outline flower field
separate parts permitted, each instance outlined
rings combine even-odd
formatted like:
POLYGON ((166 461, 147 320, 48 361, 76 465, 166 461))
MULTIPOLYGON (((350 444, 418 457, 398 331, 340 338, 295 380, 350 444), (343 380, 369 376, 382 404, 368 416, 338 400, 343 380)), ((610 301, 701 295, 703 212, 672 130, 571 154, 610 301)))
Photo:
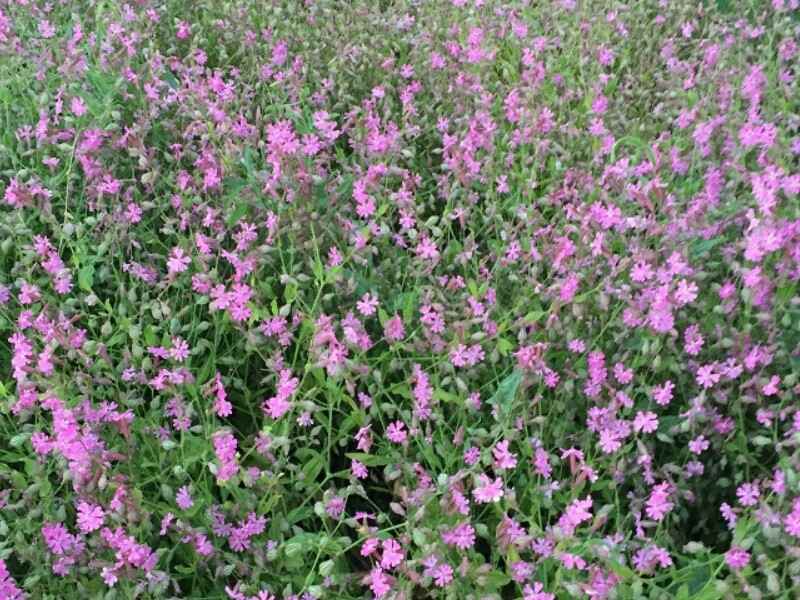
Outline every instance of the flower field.
POLYGON ((0 0, 0 599, 420 600, 760 600, 800 597, 800 1, 783 0, 0 0))

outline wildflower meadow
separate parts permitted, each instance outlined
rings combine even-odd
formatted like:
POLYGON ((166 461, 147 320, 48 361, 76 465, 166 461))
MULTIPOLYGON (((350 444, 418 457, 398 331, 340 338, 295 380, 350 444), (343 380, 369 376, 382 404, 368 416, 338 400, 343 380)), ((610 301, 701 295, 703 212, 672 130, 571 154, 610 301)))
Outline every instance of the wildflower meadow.
POLYGON ((718 600, 800 599, 800 0, 0 0, 0 600, 218 599, 223 600, 718 600))

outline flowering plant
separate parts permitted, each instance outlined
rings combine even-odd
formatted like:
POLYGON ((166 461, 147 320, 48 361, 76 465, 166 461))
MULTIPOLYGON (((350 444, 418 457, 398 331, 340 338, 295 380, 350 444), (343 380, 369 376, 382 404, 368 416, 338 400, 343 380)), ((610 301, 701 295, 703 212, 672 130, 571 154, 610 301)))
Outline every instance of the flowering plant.
POLYGON ((790 598, 800 587, 800 150, 798 72, 798 0, 753 1, 473 0, 72 1, 0 0, 0 598, 219 598, 261 600, 454 598, 491 600, 790 598))

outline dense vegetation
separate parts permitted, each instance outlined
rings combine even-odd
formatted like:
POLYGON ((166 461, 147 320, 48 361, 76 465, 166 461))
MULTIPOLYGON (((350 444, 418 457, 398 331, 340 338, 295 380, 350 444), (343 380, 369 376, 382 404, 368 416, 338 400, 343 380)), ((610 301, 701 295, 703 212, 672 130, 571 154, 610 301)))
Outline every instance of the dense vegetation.
POLYGON ((596 0, 0 0, 0 599, 227 598, 236 600, 381 599, 790 599, 800 594, 800 122, 798 1, 596 0))

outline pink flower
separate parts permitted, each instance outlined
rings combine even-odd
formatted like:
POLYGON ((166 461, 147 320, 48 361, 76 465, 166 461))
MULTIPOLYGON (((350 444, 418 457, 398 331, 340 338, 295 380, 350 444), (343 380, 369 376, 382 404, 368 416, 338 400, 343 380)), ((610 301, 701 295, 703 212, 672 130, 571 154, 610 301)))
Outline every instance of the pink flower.
POLYGON ((750 560, 750 553, 738 546, 733 546, 725 555, 726 564, 733 570, 737 571, 747 566, 750 560))
POLYGON ((367 292, 357 303, 356 306, 360 314, 364 316, 370 316, 375 314, 379 303, 378 302, 378 298, 367 292))
POLYGON ((710 445, 709 441, 702 435, 689 442, 689 448, 691 452, 698 455, 708 449, 710 445))
POLYGON ((660 386, 657 386, 652 389, 652 395, 655 402, 662 406, 669 404, 673 397, 674 384, 669 379, 660 386))
POLYGON ((345 499, 339 496, 333 496, 327 503, 325 506, 325 511, 331 518, 335 519, 339 519, 343 513, 346 505, 345 499))
POLYGON ((169 351, 170 356, 177 362, 183 362, 189 355, 189 347, 187 342, 181 338, 176 336, 172 341, 172 347, 169 351))
POLYGON ((538 447, 535 452, 534 461, 534 466, 536 473, 547 479, 551 478, 552 469, 547 451, 543 447, 538 447))
POLYGON ((368 475, 368 471, 366 467, 360 462, 356 460, 352 460, 351 465, 351 471, 353 476, 359 479, 365 479, 368 475))
POLYGON ((377 549, 380 543, 377 538, 368 538, 362 545, 360 552, 361 556, 369 556, 374 553, 377 549))
POLYGON ((76 96, 71 99, 70 107, 71 111, 78 117, 81 117, 86 114, 87 110, 86 104, 80 96, 76 96))
POLYGON ((716 372, 716 364, 702 365, 698 370, 696 376, 697 383, 702 387, 706 389, 714 386, 720 379, 721 375, 716 372))
POLYGON ((523 590, 523 600, 555 600, 555 594, 542 591, 544 590, 543 585, 539 582, 534 582, 533 585, 526 585, 523 590))
POLYGON ((567 507, 565 511, 559 519, 558 524, 559 528, 565 536, 572 536, 579 525, 591 519, 592 515, 591 510, 593 502, 589 495, 584 500, 576 499, 567 507))
POLYGON ((617 431, 610 429, 604 429, 600 431, 599 440, 599 445, 602 451, 606 454, 610 454, 615 452, 621 448, 622 444, 621 437, 617 431))
POLYGON ((170 253, 170 257, 167 262, 168 272, 171 275, 181 273, 186 271, 191 261, 190 257, 187 256, 182 248, 178 247, 174 247, 170 253))
POLYGON ((668 500, 671 492, 669 483, 664 482, 655 486, 652 491, 646 503, 645 511, 648 517, 657 521, 661 521, 672 509, 674 505, 668 500))
POLYGON ((377 566, 372 569, 368 578, 370 588, 372 591, 375 598, 380 598, 386 595, 391 589, 391 580, 380 567, 377 566))
POLYGON ((696 356, 700 351, 704 343, 704 339, 700 333, 699 326, 695 324, 687 328, 684 333, 684 351, 691 356, 696 356))
POLYGON ((179 508, 183 510, 187 510, 193 506, 193 500, 190 494, 188 486, 182 486, 178 491, 176 495, 176 502, 179 508))
POLYGON ((732 507, 728 503, 723 502, 720 506, 720 512, 723 517, 727 522, 730 529, 733 529, 736 525, 737 520, 737 516, 732 507))
POLYGON ((681 279, 678 283, 678 287, 675 293, 675 297, 678 305, 683 306, 692 302, 697 298, 698 292, 698 286, 693 282, 688 282, 687 280, 681 279))
POLYGON ((637 571, 644 574, 649 574, 653 572, 656 567, 667 568, 674 563, 666 550, 656 545, 651 545, 638 551, 632 561, 637 571))
POLYGON ((442 533, 442 540, 445 544, 453 546, 463 550, 470 548, 475 544, 475 530, 469 523, 465 522, 458 525, 442 533))
POLYGON ((98 529, 103 525, 105 514, 103 510, 100 506, 94 505, 81 501, 78 506, 77 521, 79 529, 84 533, 89 533, 98 529))
POLYGON ((190 24, 184 21, 179 21, 176 34, 176 37, 181 40, 184 40, 188 38, 190 34, 190 24))
POLYGON ((787 534, 800 539, 800 501, 796 498, 794 502, 793 509, 784 519, 784 528, 787 534))
POLYGON ((762 389, 762 393, 766 396, 772 396, 778 393, 781 379, 778 375, 773 375, 770 380, 762 389))
POLYGON ((564 303, 570 303, 576 295, 580 281, 576 274, 570 274, 561 284, 559 292, 559 300, 564 303))
POLYGON ((442 564, 435 567, 433 575, 434 583, 439 587, 445 587, 452 582, 454 573, 452 567, 447 564, 442 564))
POLYGON ((384 335, 388 342, 396 342, 402 340, 405 335, 405 331, 403 322, 400 316, 396 315, 389 319, 388 319, 384 325, 384 335))
POLYGON ((578 339, 574 339, 576 340, 571 340, 568 344, 568 348, 570 352, 578 354, 582 353, 586 350, 585 341, 578 339))
POLYGON ((54 523, 46 522, 41 529, 41 533, 48 548, 54 555, 61 556, 70 553, 77 543, 77 537, 70 534, 64 525, 60 523, 54 523))
POLYGON ((215 401, 213 407, 214 412, 220 417, 229 417, 232 413, 232 404, 227 399, 227 394, 222 382, 221 375, 217 371, 212 387, 215 397, 215 401))
POLYGON ((633 380, 634 374, 633 370, 626 368, 623 363, 616 363, 614 367, 614 375, 618 382, 623 385, 627 385, 629 383, 633 380))
POLYGON ((754 506, 758 504, 760 497, 760 491, 757 484, 749 483, 744 483, 737 488, 736 493, 738 499, 742 506, 754 506))
POLYGON ((392 538, 382 541, 382 555, 380 564, 383 569, 388 569, 396 567, 401 563, 404 557, 404 553, 399 543, 392 538))
POLYGON ((580 556, 571 553, 563 552, 558 555, 559 561, 568 569, 576 569, 581 570, 585 569, 586 565, 586 561, 580 556))
POLYGON ((56 33, 55 27, 46 19, 42 19, 38 24, 38 29, 39 33, 43 38, 48 39, 53 38, 56 33))
POLYGON ((26 598, 26 594, 18 587, 16 583, 11 577, 4 560, 0 559, 0 598, 7 600, 23 600, 26 598))
POLYGON ((655 413, 648 411, 638 411, 634 419, 633 427, 636 432, 652 433, 658 429, 658 418, 655 413))
POLYGON ((501 470, 512 469, 516 467, 517 463, 516 456, 508 450, 509 444, 509 440, 503 440, 497 444, 493 450, 495 461, 494 465, 496 469, 501 470))
POLYGON ((497 478, 493 481, 486 474, 482 474, 477 477, 479 483, 472 493, 477 503, 491 503, 498 502, 504 494, 504 487, 502 479, 497 478))
POLYGON ((276 420, 284 416, 292 407, 292 403, 289 401, 296 391, 300 381, 297 377, 293 377, 290 369, 283 369, 280 373, 275 395, 266 400, 262 408, 267 415, 276 420))
POLYGON ((405 424, 401 421, 395 421, 390 423, 386 431, 387 438, 392 442, 400 444, 404 442, 407 438, 407 432, 405 429, 405 424))
POLYGON ((430 238, 423 234, 420 238, 415 250, 417 255, 421 258, 436 263, 439 259, 440 254, 435 243, 430 238))
POLYGON ((238 471, 238 462, 236 456, 238 444, 237 440, 231 433, 222 431, 213 435, 213 444, 215 453, 220 464, 218 468, 217 479, 222 482, 226 481, 233 477, 238 471))
POLYGON ((464 453, 463 457, 464 461, 467 465, 471 466, 477 463, 480 458, 480 451, 477 447, 471 446, 464 453))

